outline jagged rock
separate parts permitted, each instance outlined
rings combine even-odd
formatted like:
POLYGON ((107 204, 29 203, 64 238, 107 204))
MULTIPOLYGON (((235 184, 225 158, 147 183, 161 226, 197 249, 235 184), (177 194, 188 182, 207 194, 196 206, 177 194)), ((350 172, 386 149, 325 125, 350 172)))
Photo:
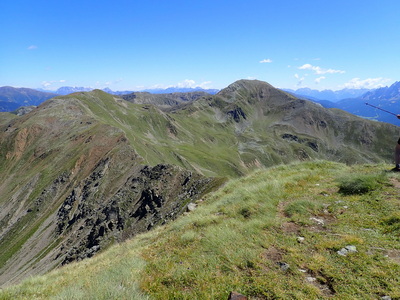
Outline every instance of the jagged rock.
POLYGON ((241 107, 235 107, 235 108, 227 112, 227 114, 233 118, 236 123, 240 122, 241 119, 246 119, 246 115, 242 109, 241 107))
POLYGON ((383 296, 382 295, 381 300, 390 300, 393 299, 389 296, 383 296))
POLYGON ((235 292, 231 292, 228 298, 228 300, 246 300, 249 299, 245 296, 239 293, 235 292))

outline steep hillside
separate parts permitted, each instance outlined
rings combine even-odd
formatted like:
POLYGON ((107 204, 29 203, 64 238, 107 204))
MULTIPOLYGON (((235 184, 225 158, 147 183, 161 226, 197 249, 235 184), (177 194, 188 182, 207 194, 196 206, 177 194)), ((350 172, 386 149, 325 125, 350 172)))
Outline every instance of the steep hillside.
POLYGON ((0 299, 207 299, 226 300, 232 290, 254 299, 398 299, 400 295, 400 254, 399 243, 400 235, 399 196, 400 174, 381 172, 387 165, 359 165, 350 167, 343 164, 319 161, 285 165, 257 171, 241 178, 228 182, 225 187, 199 201, 195 210, 173 222, 114 247, 90 259, 63 267, 44 276, 28 279, 22 285, 0 290, 0 299))
POLYGON ((337 110, 327 110, 311 102, 300 100, 275 88, 264 82, 243 80, 234 83, 214 96, 209 95, 186 104, 167 109, 147 104, 133 104, 117 97, 98 90, 57 97, 47 101, 31 112, 22 116, 2 115, 0 127, 0 285, 16 282, 30 274, 40 274, 56 266, 91 256, 116 241, 120 241, 174 218, 185 210, 187 205, 222 183, 221 177, 239 177, 255 169, 300 160, 326 159, 352 163, 391 162, 393 146, 398 137, 398 127, 387 124, 368 121, 337 110))
POLYGON ((1 129, 0 194, 0 246, 1 250, 0 263, 0 284, 15 282, 30 274, 42 273, 58 265, 88 257, 115 241, 121 241, 128 237, 174 218, 182 212, 188 204, 214 185, 214 180, 203 177, 195 172, 164 164, 147 166, 130 145, 122 130, 99 121, 100 117, 88 109, 91 100, 97 101, 98 108, 102 102, 91 93, 80 98, 80 94, 67 98, 54 98, 30 113, 19 118, 15 118, 1 129))

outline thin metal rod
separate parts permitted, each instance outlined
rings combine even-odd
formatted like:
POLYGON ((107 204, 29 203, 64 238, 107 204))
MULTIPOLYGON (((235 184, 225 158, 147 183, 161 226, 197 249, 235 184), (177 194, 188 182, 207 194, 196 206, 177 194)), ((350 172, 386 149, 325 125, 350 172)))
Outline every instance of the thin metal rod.
POLYGON ((365 104, 373 107, 388 113, 393 115, 397 117, 399 115, 396 114, 381 108, 370 104, 369 103, 365 103, 365 104))

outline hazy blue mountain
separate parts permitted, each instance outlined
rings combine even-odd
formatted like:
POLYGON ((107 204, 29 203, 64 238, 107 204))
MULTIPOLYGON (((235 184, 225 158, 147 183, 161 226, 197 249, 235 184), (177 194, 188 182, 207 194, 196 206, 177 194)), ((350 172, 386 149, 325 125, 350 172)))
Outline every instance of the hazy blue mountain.
POLYGON ((362 96, 361 98, 366 101, 369 100, 377 100, 377 99, 385 101, 399 101, 400 99, 400 82, 398 81, 388 87, 385 87, 379 88, 375 90, 370 91, 362 96))
POLYGON ((115 95, 125 95, 133 93, 134 91, 129 90, 121 91, 114 91, 107 87, 107 88, 102 89, 104 92, 115 95))
POLYGON ((0 112, 8 112, 16 110, 19 106, 19 104, 12 102, 0 101, 0 112))
POLYGON ((61 87, 54 92, 57 94, 62 95, 66 95, 77 92, 88 92, 93 90, 92 88, 80 87, 75 87, 63 86, 65 87, 61 87))
POLYGON ((353 114, 378 121, 387 122, 395 125, 400 126, 400 120, 396 118, 393 114, 400 114, 400 82, 396 82, 390 86, 377 89, 369 92, 357 98, 351 99, 345 99, 335 103, 337 107, 353 114), (388 111, 388 112, 369 106, 372 105, 388 111))
POLYGON ((1 111, 11 111, 21 106, 27 106, 38 105, 47 100, 58 95, 51 93, 38 91, 33 89, 25 88, 16 88, 8 86, 0 87, 0 102, 7 102, 0 105, 4 110, 1 111))
POLYGON ((336 102, 342 100, 342 99, 353 98, 359 97, 364 94, 371 91, 370 89, 344 89, 335 91, 331 90, 323 90, 321 91, 308 88, 301 88, 296 90, 288 89, 283 89, 283 90, 293 94, 301 98, 305 97, 311 100, 327 100, 332 102, 336 102))

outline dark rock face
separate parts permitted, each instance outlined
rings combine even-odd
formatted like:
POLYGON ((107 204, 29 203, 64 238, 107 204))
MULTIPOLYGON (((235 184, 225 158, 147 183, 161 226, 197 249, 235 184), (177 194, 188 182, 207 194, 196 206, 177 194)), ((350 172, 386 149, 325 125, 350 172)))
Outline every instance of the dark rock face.
POLYGON ((246 119, 246 115, 242 109, 241 107, 235 107, 234 109, 227 112, 228 115, 231 116, 236 123, 239 123, 241 119, 246 119))
POLYGON ((109 162, 103 159, 82 185, 73 189, 57 212, 57 223, 55 235, 60 236, 68 236, 59 252, 57 257, 64 256, 62 264, 92 256, 96 252, 109 245, 111 240, 121 241, 136 234, 150 229, 158 224, 163 224, 181 214, 190 202, 198 198, 212 179, 203 177, 198 174, 169 165, 158 165, 154 167, 144 166, 138 173, 130 175, 117 191, 102 199, 96 197, 101 181, 108 169, 109 162))

